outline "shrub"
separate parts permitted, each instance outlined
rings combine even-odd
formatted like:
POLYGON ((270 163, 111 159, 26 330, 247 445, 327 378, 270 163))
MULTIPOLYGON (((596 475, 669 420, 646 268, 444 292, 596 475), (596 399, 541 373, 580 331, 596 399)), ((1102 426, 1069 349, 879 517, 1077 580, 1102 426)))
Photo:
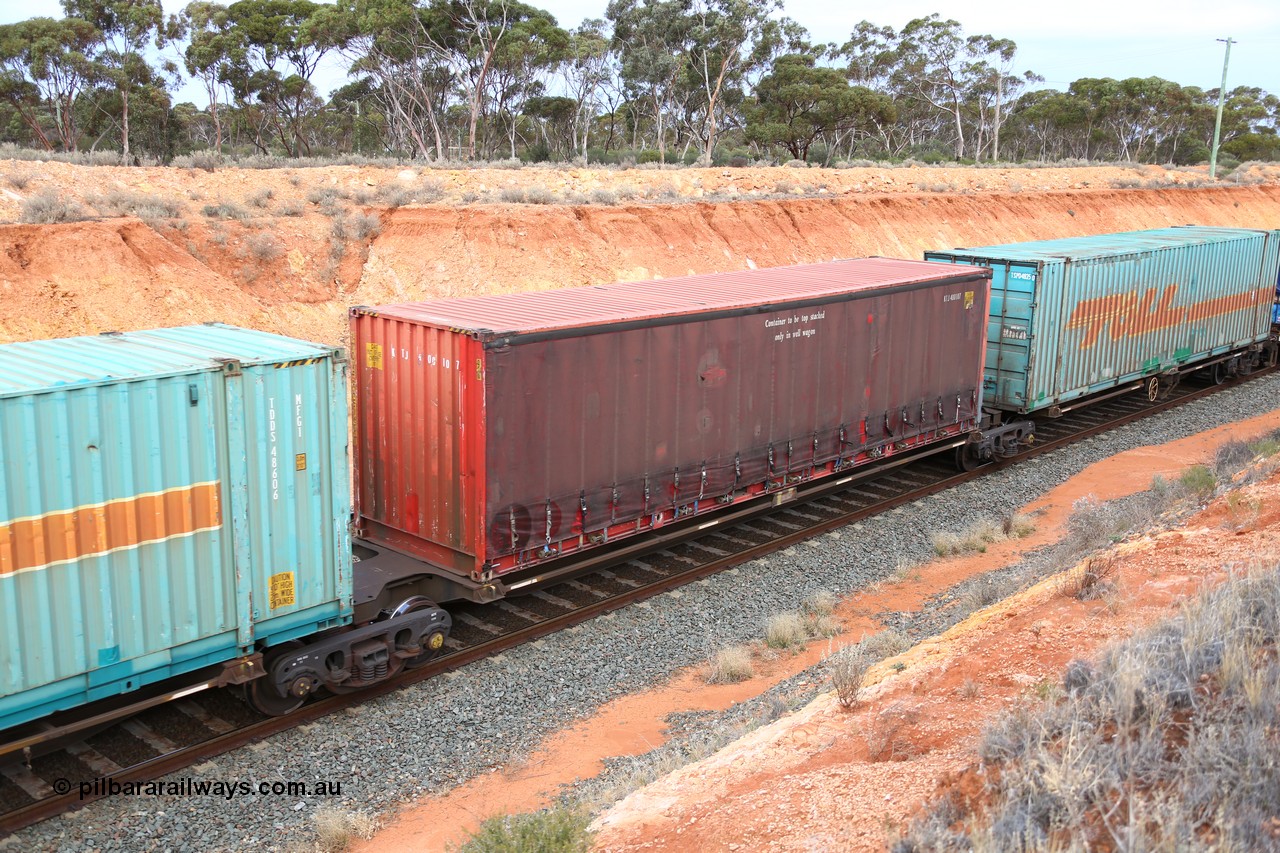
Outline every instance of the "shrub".
POLYGON ((556 200, 556 195, 544 187, 539 186, 529 187, 525 194, 525 202, 529 204, 540 204, 540 205, 553 204, 556 200))
POLYGON ((42 191, 24 200, 21 205, 21 222, 33 224, 54 224, 81 221, 89 218, 88 214, 80 204, 73 200, 66 199, 57 191, 50 188, 42 191))
POLYGON ((1082 601, 1098 599, 1114 588, 1117 569, 1116 557, 1112 554, 1108 553, 1091 557, 1065 577, 1060 588, 1062 593, 1082 601))
POLYGON ((914 748, 909 741, 898 737, 902 729, 917 722, 919 718, 919 713, 900 702, 895 702, 875 716, 863 732, 868 748, 868 754, 872 761, 889 760, 904 758, 911 754, 914 748))
POLYGON ((841 650, 832 656, 829 667, 831 681, 836 691, 838 702, 842 708, 851 709, 856 706, 867 672, 875 661, 874 657, 863 645, 859 645, 841 650))
POLYGON ((268 208, 270 200, 274 197, 274 191, 270 188, 264 187, 255 192, 249 197, 248 202, 251 206, 262 209, 268 208))
POLYGON ((234 219, 242 222, 250 219, 250 213, 238 205, 228 202, 221 202, 203 206, 202 211, 203 215, 209 218, 224 219, 234 219))
POLYGON ((178 168, 199 169, 211 172, 217 168, 224 165, 226 161, 222 154, 215 150, 205 150, 195 151, 188 155, 183 155, 173 158, 171 165, 178 168))
POLYGON ((790 159, 783 165, 788 168, 797 168, 801 169, 808 168, 809 164, 805 160, 799 159, 790 159))
POLYGON ((283 250, 271 234, 264 233, 254 235, 248 239, 247 246, 251 255, 262 263, 269 263, 277 259, 283 254, 283 250))
POLYGON ((1228 479, 1250 464, 1257 454, 1252 444, 1236 440, 1231 440, 1219 447, 1215 455, 1213 470, 1217 478, 1228 479))
POLYGON ((1067 665, 1061 684, 1044 684, 1042 704, 1024 702, 986 728, 979 753, 985 765, 971 788, 982 791, 981 798, 936 806, 915 824, 901 849, 925 849, 940 825, 957 829, 945 849, 1185 849, 1269 849, 1275 846, 1280 775, 1273 760, 1275 733, 1280 727, 1280 567, 1273 563, 1245 575, 1236 574, 1204 596, 1183 606, 1175 617, 1143 631, 1105 652, 1097 663, 1075 660, 1067 665))
POLYGON ((616 193, 608 189, 601 188, 593 191, 591 195, 591 200, 593 203, 607 206, 612 206, 618 204, 618 197, 616 193))
POLYGON ((115 189, 110 191, 103 196, 92 196, 87 199, 101 214, 107 216, 134 216, 147 221, 176 218, 182 215, 185 210, 185 205, 177 199, 166 198, 162 196, 115 189))
POLYGON ((804 645, 808 639, 808 634, 802 617, 799 613, 791 612, 785 612, 770 617, 766 625, 765 634, 765 642, 768 647, 776 649, 791 649, 804 645))
POLYGON ((322 207, 330 207, 335 206, 338 200, 350 198, 348 193, 335 187, 320 187, 310 191, 307 196, 307 201, 322 207))
POLYGON ((25 189, 34 177, 28 172, 10 172, 5 175, 6 182, 14 188, 20 190, 25 189))
POLYGON ((720 647, 712 657, 707 682, 718 684, 737 683, 750 678, 754 675, 754 670, 751 651, 749 647, 743 645, 720 647))
POLYGON ((352 238, 358 241, 363 241, 374 238, 380 233, 381 225, 379 217, 373 213, 355 213, 347 219, 347 231, 352 238))
POLYGON ((1188 494, 1194 497, 1203 498, 1212 494, 1216 487, 1217 483, 1214 473, 1206 465, 1194 465, 1184 471, 1178 479, 1178 485, 1188 494))
POLYGON ((525 199, 525 194, 523 189, 519 187, 504 187, 499 192, 499 200, 506 203, 524 203, 525 199))
POLYGON ((585 811, 558 808, 527 814, 493 817, 483 822, 466 842, 458 849, 458 853, 585 853, 590 849, 593 836, 589 829, 591 817, 585 811))

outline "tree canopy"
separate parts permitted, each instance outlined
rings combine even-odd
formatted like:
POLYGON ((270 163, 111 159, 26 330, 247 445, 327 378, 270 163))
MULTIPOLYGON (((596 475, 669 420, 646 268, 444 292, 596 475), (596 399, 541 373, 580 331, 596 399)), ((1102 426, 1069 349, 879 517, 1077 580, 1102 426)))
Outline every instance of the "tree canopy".
MULTIPOLYGON (((1082 78, 1057 91, 1023 65, 1015 42, 998 34, 968 33, 960 22, 935 14, 910 20, 900 29, 862 20, 843 40, 819 45, 783 11, 781 0, 607 0, 599 16, 568 29, 546 10, 520 0, 272 0, 195 0, 168 17, 157 0, 62 0, 65 18, 39 17, 0 27, 0 141, 52 151, 113 150, 127 163, 142 157, 159 160, 201 149, 290 157, 358 153, 438 160, 527 159, 728 163, 790 159, 828 164, 861 158, 981 161, 1074 159, 1196 163, 1209 156, 1218 92, 1153 77, 1082 78), (185 79, 198 83, 205 105, 173 103, 185 79), (318 92, 316 80, 331 78, 334 65, 345 69, 348 77, 332 92, 318 92)), ((1277 159, 1280 98, 1255 86, 1238 85, 1226 94, 1221 147, 1227 159, 1277 159)))

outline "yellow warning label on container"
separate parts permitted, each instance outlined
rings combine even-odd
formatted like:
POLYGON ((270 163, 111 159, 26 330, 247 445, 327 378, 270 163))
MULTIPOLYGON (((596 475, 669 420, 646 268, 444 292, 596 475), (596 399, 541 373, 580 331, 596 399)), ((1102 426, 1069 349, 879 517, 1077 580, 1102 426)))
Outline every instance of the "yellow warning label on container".
POLYGON ((269 576, 269 588, 270 608, 274 610, 283 607, 294 605, 296 601, 295 582, 295 572, 283 572, 269 576))
POLYGON ((295 454, 295 471, 305 471, 307 466, 306 454, 304 453, 295 454))
POLYGON ((975 299, 975 291, 966 291, 964 294, 964 308, 967 310, 973 307, 975 299))
POLYGON ((366 366, 371 369, 383 370, 383 348, 381 344, 373 343, 366 343, 366 366))

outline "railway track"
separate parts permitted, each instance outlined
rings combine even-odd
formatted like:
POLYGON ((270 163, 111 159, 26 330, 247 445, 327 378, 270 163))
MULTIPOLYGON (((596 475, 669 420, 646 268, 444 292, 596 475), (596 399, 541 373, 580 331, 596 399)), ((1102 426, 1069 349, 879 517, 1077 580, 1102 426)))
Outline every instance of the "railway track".
POLYGON ((120 783, 154 780, 222 753, 473 662, 559 630, 972 479, 991 471, 1164 411, 1274 372, 1270 370, 1219 387, 1195 378, 1174 389, 1167 399, 1151 402, 1138 393, 1119 396, 1040 425, 1036 447, 1012 461, 958 474, 945 453, 897 461, 893 467, 825 483, 789 504, 744 509, 734 515, 673 528, 650 541, 643 554, 593 568, 574 579, 491 604, 449 606, 455 624, 444 655, 370 690, 321 698, 287 717, 264 717, 225 690, 153 692, 146 709, 122 719, 108 720, 115 712, 98 710, 103 719, 47 722, 18 731, 21 739, 0 743, 0 837, 102 797, 101 784, 82 794, 80 784, 108 777, 120 783))

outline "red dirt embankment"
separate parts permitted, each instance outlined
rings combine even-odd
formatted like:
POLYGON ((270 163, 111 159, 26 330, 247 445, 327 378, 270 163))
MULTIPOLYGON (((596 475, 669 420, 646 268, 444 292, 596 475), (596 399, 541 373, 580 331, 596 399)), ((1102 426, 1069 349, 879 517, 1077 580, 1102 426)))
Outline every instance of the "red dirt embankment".
POLYGON ((309 206, 300 216, 265 215, 247 220, 161 219, 148 224, 132 217, 41 226, 0 224, 0 342, 218 320, 333 343, 344 343, 347 306, 448 296, 596 284, 625 279, 661 277, 874 255, 917 257, 926 249, 1076 235, 1187 223, 1280 228, 1280 186, 1265 184, 1237 188, 945 193, 852 193, 838 197, 711 203, 600 205, 428 205, 386 210, 364 208, 380 217, 380 229, 360 240, 347 233, 337 260, 331 219, 309 206))

